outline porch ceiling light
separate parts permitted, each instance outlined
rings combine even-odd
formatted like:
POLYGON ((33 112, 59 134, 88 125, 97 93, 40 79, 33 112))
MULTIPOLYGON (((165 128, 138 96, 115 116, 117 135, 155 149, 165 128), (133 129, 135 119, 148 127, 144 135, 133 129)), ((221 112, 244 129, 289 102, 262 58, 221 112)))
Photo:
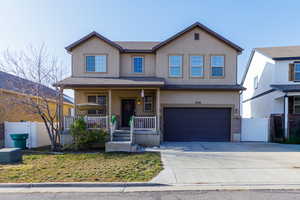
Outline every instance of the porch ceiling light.
POLYGON ((141 103, 141 99, 138 98, 137 100, 137 104, 140 105, 141 103))

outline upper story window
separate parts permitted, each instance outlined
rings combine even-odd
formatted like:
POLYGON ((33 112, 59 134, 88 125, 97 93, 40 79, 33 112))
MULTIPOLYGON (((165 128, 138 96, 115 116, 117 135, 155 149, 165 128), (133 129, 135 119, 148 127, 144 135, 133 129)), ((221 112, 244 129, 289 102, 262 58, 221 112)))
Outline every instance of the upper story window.
POLYGON ((178 55, 172 55, 174 56, 169 56, 169 76, 172 77, 181 77, 182 75, 182 56, 178 55))
POLYGON ((92 56, 86 56, 86 72, 107 72, 107 56, 105 55, 96 55, 92 56))
POLYGON ((253 81, 253 85, 254 89, 257 89, 258 87, 258 76, 255 76, 253 81))
POLYGON ((190 69, 191 77, 203 77, 203 71, 204 61, 204 57, 202 56, 190 56, 190 69))
POLYGON ((225 59, 225 57, 223 56, 211 56, 211 75, 214 77, 223 77, 224 75, 225 59))
POLYGON ((294 80, 296 81, 300 81, 300 63, 295 63, 294 66, 294 80))
POLYGON ((132 58, 133 68, 133 72, 136 73, 143 73, 144 71, 144 57, 140 56, 135 56, 132 58))

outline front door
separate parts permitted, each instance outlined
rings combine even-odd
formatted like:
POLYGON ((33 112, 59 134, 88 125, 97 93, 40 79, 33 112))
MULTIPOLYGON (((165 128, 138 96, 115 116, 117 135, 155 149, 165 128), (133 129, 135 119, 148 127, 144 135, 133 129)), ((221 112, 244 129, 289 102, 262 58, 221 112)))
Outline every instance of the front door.
POLYGON ((122 127, 129 127, 129 121, 132 115, 133 117, 135 110, 135 100, 133 99, 123 99, 121 102, 122 123, 122 127))

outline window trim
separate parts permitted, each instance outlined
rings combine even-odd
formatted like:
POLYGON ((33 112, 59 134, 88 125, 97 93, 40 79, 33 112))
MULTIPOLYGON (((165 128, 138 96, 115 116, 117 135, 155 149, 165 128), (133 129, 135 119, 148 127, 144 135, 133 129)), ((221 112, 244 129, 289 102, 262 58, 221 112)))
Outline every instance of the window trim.
POLYGON ((299 65, 300 67, 300 63, 298 62, 293 63, 294 65, 294 73, 293 71, 294 78, 294 82, 299 82, 300 80, 300 79, 296 79, 296 73, 300 73, 300 69, 299 71, 296 71, 296 65, 299 65))
POLYGON ((98 53, 96 54, 88 53, 90 54, 86 54, 82 55, 84 56, 85 73, 93 73, 104 74, 108 73, 108 54, 103 53, 99 54, 98 53), (105 72, 99 72, 93 71, 95 72, 89 71, 87 71, 87 57, 90 56, 104 56, 106 57, 106 61, 105 72))
POLYGON ((143 111, 146 113, 148 113, 153 112, 154 108, 154 99, 153 95, 145 95, 144 99, 143 100, 143 105, 144 103, 143 107, 143 111), (151 110, 146 110, 145 107, 146 109, 146 104, 152 104, 151 105, 151 110), (146 97, 151 97, 151 102, 148 102, 146 103, 145 99, 146 101, 146 97))
POLYGON ((145 72, 145 56, 141 55, 133 55, 131 58, 131 72, 134 74, 144 74, 145 72), (135 72, 134 67, 134 58, 141 58, 143 59, 142 66, 142 72, 135 72))
POLYGON ((293 99, 293 114, 300 114, 300 112, 298 113, 296 113, 296 106, 300 106, 300 104, 295 105, 297 104, 295 104, 296 101, 295 100, 297 97, 300 98, 300 96, 294 96, 293 99))
MULTIPOLYGON (((226 55, 224 54, 210 54, 210 78, 215 79, 223 79, 225 78, 226 60, 226 55), (221 76, 213 76, 212 73, 212 67, 213 69, 212 62, 212 57, 214 56, 223 56, 224 58, 224 66, 222 67, 223 69, 223 75, 221 76)), ((220 66, 219 68, 221 68, 220 66)))
POLYGON ((188 57, 189 55, 188 59, 189 57, 189 77, 192 78, 201 78, 203 79, 205 75, 204 76, 205 61, 205 55, 199 54, 189 54, 188 57), (196 76, 192 75, 192 68, 191 57, 194 56, 201 56, 203 59, 202 72, 202 76, 196 76))
MULTIPOLYGON (((96 96, 96 104, 98 104, 99 100, 98 102, 98 97, 101 96, 105 96, 106 100, 105 101, 105 105, 103 105, 105 108, 105 114, 103 115, 107 115, 107 111, 108 107, 107 109, 108 103, 108 96, 105 94, 86 94, 86 99, 89 104, 90 102, 88 101, 88 97, 91 96, 96 96)), ((104 114, 99 114, 98 111, 100 109, 94 108, 96 109, 86 109, 87 115, 97 116, 101 115, 100 116, 104 114), (96 114, 88 114, 88 110, 96 110, 96 114)), ((100 103, 99 105, 101 105, 100 103)))
POLYGON ((168 77, 171 78, 182 78, 183 76, 183 70, 184 58, 184 54, 169 54, 167 58, 168 58, 168 77), (177 75, 171 75, 170 71, 171 73, 170 58, 172 56, 181 56, 181 62, 180 71, 180 75, 176 76, 177 75))

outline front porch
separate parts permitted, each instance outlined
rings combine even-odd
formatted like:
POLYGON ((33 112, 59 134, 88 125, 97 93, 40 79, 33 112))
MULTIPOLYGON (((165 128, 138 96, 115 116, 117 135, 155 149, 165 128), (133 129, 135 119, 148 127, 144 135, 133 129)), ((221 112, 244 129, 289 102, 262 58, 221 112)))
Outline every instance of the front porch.
POLYGON ((277 109, 278 111, 282 110, 280 114, 280 112, 271 114, 271 119, 272 123, 271 128, 271 137, 272 137, 274 141, 293 138, 294 137, 300 138, 300 93, 290 92, 283 94, 283 96, 278 97, 274 99, 276 103, 275 106, 273 104, 273 108, 277 109))
POLYGON ((86 122, 88 129, 106 129, 110 135, 110 142, 137 144, 145 146, 157 146, 160 142, 160 128, 159 124, 160 108, 160 90, 156 88, 112 89, 113 88, 105 89, 98 89, 75 89, 75 111, 76 115, 74 117, 68 116, 64 118, 64 129, 69 130, 72 123, 79 117, 83 117, 86 122))

